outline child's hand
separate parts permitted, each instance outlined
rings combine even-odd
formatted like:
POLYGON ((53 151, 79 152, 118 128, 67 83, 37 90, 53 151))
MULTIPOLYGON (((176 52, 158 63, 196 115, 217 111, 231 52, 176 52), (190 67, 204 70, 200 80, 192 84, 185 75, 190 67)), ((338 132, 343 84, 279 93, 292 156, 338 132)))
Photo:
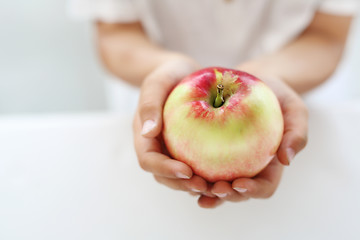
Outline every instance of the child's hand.
POLYGON ((232 183, 223 181, 216 182, 211 188, 210 192, 218 197, 212 198, 202 195, 199 199, 199 205, 203 207, 211 208, 215 207, 225 200, 235 202, 246 200, 250 198, 268 198, 274 193, 279 183, 282 173, 283 165, 288 165, 297 153, 305 147, 307 140, 307 124, 308 118, 306 106, 298 95, 280 79, 273 77, 265 77, 257 76, 266 82, 275 93, 279 100, 282 110, 284 118, 284 135, 276 156, 268 166, 263 171, 253 178, 240 178, 233 181, 232 183))
MULTIPOLYGON (((206 193, 208 188, 207 182, 202 178, 198 176, 194 176, 190 167, 184 163, 170 158, 165 149, 161 138, 162 122, 162 112, 164 104, 168 95, 174 86, 183 78, 197 70, 199 67, 196 63, 188 59, 178 59, 166 63, 160 66, 145 79, 141 87, 140 98, 133 125, 135 148, 140 165, 143 169, 152 173, 157 181, 173 189, 187 191, 191 192, 206 193)), ((214 196, 209 193, 210 196, 214 196)))
POLYGON ((211 184, 207 182, 199 176, 193 175, 191 168, 186 164, 174 159, 170 158, 164 146, 161 138, 162 122, 162 109, 168 95, 174 86, 184 77, 197 70, 198 66, 192 62, 179 60, 166 63, 158 68, 148 76, 142 85, 139 104, 135 117, 133 126, 134 132, 135 147, 140 165, 143 169, 152 173, 157 181, 173 189, 187 191, 196 195, 200 195, 198 202, 201 207, 210 208, 216 207, 225 200, 235 202, 246 200, 250 198, 268 198, 274 193, 279 183, 282 173, 283 165, 288 165, 294 155, 302 149, 306 145, 307 127, 307 110, 301 98, 289 87, 283 82, 276 78, 262 78, 272 89, 278 97, 283 113, 285 126, 283 139, 276 156, 273 160, 263 171, 253 178, 240 178, 230 182, 221 181, 211 184))

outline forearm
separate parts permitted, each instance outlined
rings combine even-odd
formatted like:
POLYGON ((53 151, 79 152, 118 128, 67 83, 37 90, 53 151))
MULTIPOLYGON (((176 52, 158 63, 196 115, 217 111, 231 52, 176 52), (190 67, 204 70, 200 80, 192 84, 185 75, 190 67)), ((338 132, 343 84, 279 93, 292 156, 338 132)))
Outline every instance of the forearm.
POLYGON ((143 31, 139 23, 125 24, 113 24, 97 23, 98 37, 97 41, 100 54, 103 62, 105 66, 111 73, 133 85, 140 86, 144 78, 158 66, 164 62, 176 59, 186 59, 187 57, 175 52, 167 51, 157 46, 149 40, 143 31))
POLYGON ((279 77, 289 84, 291 87, 299 93, 303 93, 323 83, 335 70, 341 57, 343 49, 343 45, 330 40, 318 33, 314 33, 304 35, 283 49, 277 52, 243 64, 241 68, 250 72, 254 72, 255 76, 257 71, 261 71, 261 74, 274 75, 279 77))
POLYGON ((328 79, 335 70, 341 58, 345 44, 349 25, 352 18, 344 18, 333 22, 340 23, 341 26, 331 26, 335 29, 328 29, 329 23, 325 24, 324 18, 328 22, 328 16, 321 15, 317 17, 307 30, 296 39, 282 49, 272 54, 241 64, 240 66, 243 70, 251 72, 254 74, 269 75, 275 75, 283 80, 299 93, 303 93, 319 85, 328 79), (320 25, 327 25, 323 30, 320 25))

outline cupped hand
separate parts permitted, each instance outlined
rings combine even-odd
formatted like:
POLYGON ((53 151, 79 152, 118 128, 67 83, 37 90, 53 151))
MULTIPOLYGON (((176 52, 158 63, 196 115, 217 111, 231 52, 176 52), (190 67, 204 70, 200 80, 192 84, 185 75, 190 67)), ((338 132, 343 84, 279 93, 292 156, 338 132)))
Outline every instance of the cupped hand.
POLYGON ((144 81, 141 88, 139 104, 134 118, 133 127, 135 148, 140 165, 143 169, 152 173, 158 182, 176 190, 188 191, 193 195, 200 195, 198 202, 199 206, 206 208, 213 208, 225 201, 239 202, 252 198, 269 198, 275 191, 282 176, 283 165, 288 165, 295 155, 306 145, 307 137, 307 110, 299 95, 285 83, 277 77, 262 76, 256 75, 261 79, 273 90, 280 103, 284 119, 284 135, 276 156, 266 168, 256 176, 252 178, 239 178, 231 182, 221 181, 214 183, 207 182, 202 178, 194 174, 188 165, 170 157, 164 146, 161 135, 162 125, 162 110, 168 94, 179 81, 199 68, 195 62, 187 59, 181 59, 168 62, 160 66, 149 75, 144 81))
POLYGON ((257 75, 257 77, 264 81, 273 91, 278 98, 282 111, 284 119, 284 134, 279 148, 275 157, 265 169, 253 178, 239 178, 231 182, 221 181, 214 183, 209 191, 217 197, 211 197, 203 195, 199 197, 198 202, 200 206, 208 208, 213 208, 225 201, 237 202, 246 200, 250 198, 269 198, 275 191, 280 181, 283 169, 283 165, 289 165, 291 161, 297 153, 305 147, 307 140, 308 118, 307 108, 299 95, 284 82, 280 78, 273 76, 265 76, 257 75))
POLYGON ((161 133, 162 129, 162 113, 164 104, 168 95, 178 82, 188 75, 199 69, 199 65, 190 59, 184 58, 179 58, 169 61, 161 65, 150 74, 144 81, 141 88, 138 106, 133 123, 134 140, 135 148, 139 163, 144 170, 152 173, 158 182, 176 190, 181 190, 193 193, 201 193, 210 196, 214 196, 208 190, 208 183, 202 178, 193 174, 192 169, 184 163, 171 158, 163 144, 161 133))

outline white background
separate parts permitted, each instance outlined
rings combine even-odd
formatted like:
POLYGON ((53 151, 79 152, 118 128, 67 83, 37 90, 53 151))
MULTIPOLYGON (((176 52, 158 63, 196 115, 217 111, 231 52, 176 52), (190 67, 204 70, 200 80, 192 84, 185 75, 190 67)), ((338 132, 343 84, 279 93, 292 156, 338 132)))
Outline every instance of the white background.
POLYGON ((359 143, 360 101, 329 106, 312 105, 310 109, 310 133, 308 146, 285 171, 280 185, 272 199, 262 200, 252 200, 241 203, 228 203, 214 210, 201 209, 197 206, 196 199, 186 193, 173 191, 157 183, 150 174, 143 171, 139 167, 132 147, 131 128, 131 117, 123 114, 75 114, 0 118, 0 240, 76 240, 80 239, 93 240, 130 240, 134 239, 155 240, 205 239, 212 240, 224 239, 273 240, 336 240, 340 239, 353 240, 359 239, 360 205, 359 185, 360 181, 359 143))

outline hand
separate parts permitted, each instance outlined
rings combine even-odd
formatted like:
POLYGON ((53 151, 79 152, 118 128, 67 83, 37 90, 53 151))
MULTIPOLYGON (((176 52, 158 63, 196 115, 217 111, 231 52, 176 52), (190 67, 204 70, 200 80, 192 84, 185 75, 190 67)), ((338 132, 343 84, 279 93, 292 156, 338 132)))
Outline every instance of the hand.
POLYGON ((150 74, 143 82, 140 93, 140 98, 133 125, 135 148, 140 165, 143 169, 152 173, 157 181, 173 189, 206 194, 209 196, 213 196, 208 190, 208 184, 203 178, 194 175, 190 167, 184 163, 171 158, 167 152, 163 144, 161 135, 162 125, 162 112, 164 104, 169 93, 178 82, 186 76, 199 69, 199 65, 190 59, 184 58, 169 61, 161 65, 150 74))
POLYGON ((165 101, 168 94, 175 85, 180 80, 197 69, 196 64, 191 64, 181 61, 174 61, 161 66, 147 77, 141 89, 139 106, 136 113, 133 126, 134 132, 135 147, 140 164, 143 169, 153 173, 156 180, 160 183, 177 190, 187 191, 195 195, 201 195, 198 200, 200 206, 206 208, 212 208, 217 206, 226 200, 236 202, 246 200, 250 198, 266 198, 271 196, 275 191, 280 180, 283 168, 282 164, 287 165, 297 152, 301 150, 306 144, 307 122, 307 113, 306 108, 301 99, 293 90, 280 80, 276 78, 262 78, 272 89, 278 97, 284 116, 285 125, 284 136, 276 156, 272 161, 263 171, 253 178, 240 178, 233 181, 232 183, 221 181, 211 184, 207 182, 202 178, 193 174, 191 168, 187 165, 179 161, 170 158, 163 144, 160 133, 162 128, 162 109, 165 101))
POLYGON ((282 173, 283 165, 289 165, 291 161, 297 153, 305 147, 307 140, 307 126, 308 116, 306 106, 298 95, 288 86, 283 81, 276 77, 264 77, 256 75, 261 79, 273 90, 280 103, 284 119, 284 135, 276 156, 266 168, 256 176, 252 178, 241 178, 237 179, 232 182, 221 181, 214 183, 209 191, 218 197, 199 196, 198 204, 203 207, 212 208, 217 206, 224 201, 228 201, 237 202, 246 200, 250 198, 268 198, 274 193, 279 183, 282 173))

